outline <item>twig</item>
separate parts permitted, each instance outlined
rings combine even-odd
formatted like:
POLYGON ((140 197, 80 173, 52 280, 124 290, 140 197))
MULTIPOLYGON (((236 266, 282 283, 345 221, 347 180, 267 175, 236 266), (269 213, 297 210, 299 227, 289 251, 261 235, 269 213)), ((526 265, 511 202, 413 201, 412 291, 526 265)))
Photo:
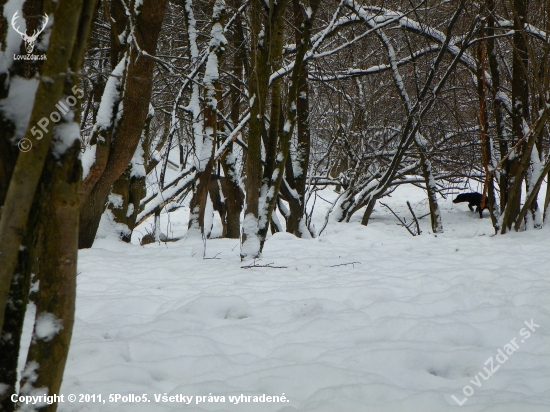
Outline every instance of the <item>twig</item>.
POLYGON ((417 230, 417 234, 419 235, 422 233, 420 229, 419 223, 414 212, 413 211, 409 201, 406 202, 415 222, 417 230))
POLYGON ((416 234, 412 231, 411 231, 409 227, 390 207, 383 203, 379 201, 379 204, 389 209, 392 214, 400 221, 403 227, 405 227, 412 236, 416 236, 416 234))
POLYGON ((256 262, 262 259, 254 259, 253 263, 252 263, 249 265, 242 266, 240 267, 244 269, 257 268, 261 268, 259 267, 266 268, 288 268, 285 266, 273 266, 273 262, 264 265, 260 265, 256 264, 256 262))
POLYGON ((217 260, 222 259, 217 257, 221 252, 218 252, 214 257, 204 257, 203 255, 203 260, 214 259, 219 259, 217 260))
POLYGON ((339 264, 328 266, 329 267, 336 267, 340 266, 353 265, 354 268, 354 264, 361 264, 361 262, 350 262, 348 263, 339 264))

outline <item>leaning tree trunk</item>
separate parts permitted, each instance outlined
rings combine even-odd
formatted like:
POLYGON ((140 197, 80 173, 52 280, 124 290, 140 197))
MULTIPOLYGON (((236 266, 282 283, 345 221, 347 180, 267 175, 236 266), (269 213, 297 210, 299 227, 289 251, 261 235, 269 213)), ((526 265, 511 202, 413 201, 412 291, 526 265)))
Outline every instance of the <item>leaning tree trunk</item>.
MULTIPOLYGON (((6 196, 0 221, 0 328, 3 323, 6 300, 8 293, 30 210, 50 145, 53 135, 49 132, 43 135, 42 140, 23 156, 19 156, 12 175, 6 196)), ((48 3, 49 11, 55 11, 56 18, 64 24, 53 25, 48 50, 48 58, 44 63, 41 76, 53 78, 52 82, 40 82, 36 94, 35 101, 29 125, 36 125, 45 113, 53 113, 58 109, 54 106, 61 98, 65 83, 65 77, 58 75, 67 71, 71 54, 66 51, 73 50, 76 39, 79 21, 73 16, 80 16, 83 1, 73 0, 60 0, 55 3, 48 3)), ((34 138, 32 132, 28 130, 25 137, 30 140, 34 138)))
MULTIPOLYGON (((112 124, 106 134, 112 131, 111 142, 104 143, 98 142, 105 150, 102 160, 96 158, 96 163, 103 161, 105 165, 97 170, 92 167, 88 176, 83 183, 83 192, 81 196, 81 211, 79 241, 79 248, 87 248, 92 246, 112 185, 124 171, 132 158, 137 148, 149 109, 149 103, 152 91, 154 60, 143 55, 143 51, 154 56, 156 52, 157 43, 166 7, 167 0, 143 0, 132 19, 128 19, 128 23, 133 25, 135 20, 135 27, 126 27, 126 33, 132 33, 135 39, 129 37, 127 46, 130 50, 128 54, 122 52, 122 59, 127 61, 118 63, 126 66, 121 105, 123 109, 120 120, 115 129, 112 124), (139 44, 140 51, 133 43, 139 44)), ((120 0, 112 0, 116 4, 120 4, 120 0)), ((133 5, 128 9, 136 10, 133 5)), ((124 10, 125 6, 119 5, 124 10)))
MULTIPOLYGON (((71 339, 74 320, 76 289, 76 276, 78 245, 79 201, 79 187, 81 182, 80 141, 77 139, 71 148, 61 156, 50 154, 44 171, 42 185, 40 230, 43 235, 39 248, 40 252, 39 288, 36 299, 36 319, 33 335, 21 381, 20 395, 32 395, 38 390, 51 394, 59 394, 71 339)), ((57 404, 51 404, 39 410, 51 412, 57 410, 57 404)))
POLYGON ((131 161, 124 172, 113 184, 112 191, 113 201, 110 201, 108 206, 112 213, 118 228, 121 240, 130 244, 133 231, 136 225, 136 220, 139 212, 141 200, 146 196, 146 176, 148 153, 148 148, 150 143, 149 128, 154 113, 150 111, 143 130, 141 140, 131 161))
MULTIPOLYGON (((22 242, 25 247, 19 250, 16 265, 9 288, 5 309, 3 327, 0 327, 0 385, 6 385, 0 397, 0 410, 9 412, 14 410, 15 406, 10 398, 15 392, 18 376, 17 368, 20 350, 21 336, 28 300, 31 272, 35 271, 32 264, 35 260, 34 232, 39 216, 39 209, 34 200, 29 216, 22 242)), ((12 176, 19 154, 25 155, 13 142, 23 138, 27 125, 17 124, 20 119, 14 118, 4 111, 0 109, 0 218, 12 176)), ((10 91, 17 92, 17 83, 38 84, 33 79, 42 66, 42 62, 16 60, 0 74, 0 106, 9 107, 10 91)), ((0 12, 0 42, 4 51, 8 52, 7 37, 10 26, 9 21, 10 15, 5 17, 0 12)), ((24 16, 42 15, 42 5, 37 2, 26 2, 21 9, 24 16)), ((35 19, 29 19, 26 23, 27 30, 37 29, 35 19)), ((13 45, 22 51, 22 44, 13 45)), ((23 113, 19 112, 20 118, 24 118, 23 113)), ((29 114, 33 107, 28 107, 29 114)), ((1 5, 0 11, 4 11, 1 5)))
MULTIPOLYGON (((18 350, 29 285, 29 270, 35 272, 38 290, 35 301, 38 309, 36 340, 32 344, 36 350, 26 358, 34 373, 33 380, 39 382, 41 391, 52 394, 59 392, 73 324, 76 270, 78 217, 78 190, 81 180, 78 122, 65 120, 57 113, 59 124, 43 128, 42 138, 29 152, 20 154, 13 170, 4 204, 4 213, 0 221, 0 284, 0 323, 3 337, 12 334, 10 342, 2 339, 2 357, 6 349, 13 353, 9 370, 2 364, 2 381, 8 378, 8 394, 14 393, 13 379, 16 375, 18 350), (51 321, 64 330, 47 337, 43 336, 41 326, 49 326, 51 321), (3 294, 5 281, 10 281, 8 308, 3 294), (20 259, 13 275, 14 255, 20 259), (10 316, 4 324, 5 315, 10 316), (41 344, 48 340, 46 347, 41 344)), ((55 124, 53 113, 60 109, 55 105, 60 101, 74 106, 82 95, 70 73, 79 73, 81 66, 92 19, 98 1, 61 0, 45 3, 43 11, 54 15, 55 20, 50 32, 46 60, 40 70, 41 77, 51 77, 52 82, 41 82, 36 93, 30 121, 32 127, 48 113, 55 124)), ((9 398, 1 402, 4 409, 11 411, 14 407, 9 398)), ((33 389, 31 384, 21 386, 21 394, 33 389)), ((34 6, 39 7, 42 15, 42 2, 34 2, 34 6)), ((58 405, 50 405, 47 410, 54 411, 58 405)), ((33 130, 24 137, 31 139, 33 130)), ((76 120, 79 115, 71 109, 76 120)))
POLYGON ((448 25, 446 36, 441 49, 437 56, 433 62, 426 79, 418 96, 417 101, 411 110, 407 117, 406 123, 401 133, 401 138, 394 155, 386 170, 379 179, 375 187, 368 193, 367 198, 358 203, 367 205, 361 223, 367 226, 375 205, 378 198, 381 197, 390 186, 397 172, 403 158, 418 132, 423 118, 431 109, 451 73, 456 66, 464 51, 466 46, 476 30, 477 24, 477 20, 474 21, 465 37, 466 41, 447 68, 445 72, 434 88, 433 84, 435 76, 435 74, 441 63, 452 36, 452 31, 459 18, 465 6, 465 0, 459 1, 459 3, 448 25), (428 91, 431 93, 428 97, 428 91))

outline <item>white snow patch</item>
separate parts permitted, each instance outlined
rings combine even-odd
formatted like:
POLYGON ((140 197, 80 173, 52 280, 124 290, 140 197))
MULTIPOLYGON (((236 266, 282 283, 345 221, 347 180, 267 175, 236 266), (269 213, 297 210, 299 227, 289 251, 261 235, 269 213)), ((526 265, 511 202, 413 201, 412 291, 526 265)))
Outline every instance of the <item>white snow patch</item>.
POLYGON ((37 315, 34 332, 35 337, 40 340, 48 342, 63 328, 62 321, 55 316, 53 313, 44 312, 37 315))
POLYGON ((116 104, 120 99, 119 90, 122 81, 122 77, 126 67, 127 60, 126 58, 122 58, 110 75, 107 81, 98 111, 96 121, 96 126, 100 128, 107 129, 109 128, 113 120, 114 110, 116 104))
POLYGON ((109 203, 116 209, 121 209, 123 206, 123 199, 122 195, 114 193, 111 193, 108 198, 109 203))
POLYGON ((14 123, 15 127, 15 138, 18 140, 24 137, 28 127, 34 103, 36 93, 39 83, 38 79, 25 79, 17 76, 12 79, 8 95, 6 99, 0 101, 0 110, 7 119, 14 123))
POLYGON ((88 145, 85 149, 84 153, 81 154, 81 161, 83 170, 82 179, 84 180, 90 172, 91 168, 95 162, 97 145, 88 145))
MULTIPOLYGON (((57 124, 53 130, 53 136, 51 144, 52 152, 57 159, 64 155, 67 150, 74 144, 74 142, 80 139, 80 128, 79 124, 73 121, 69 121, 71 122, 57 124)), ((68 114, 70 113, 71 117, 74 117, 74 114, 71 110, 68 114)))
POLYGON ((141 139, 131 160, 131 170, 130 177, 146 177, 145 163, 144 156, 144 152, 143 147, 141 139))
POLYGON ((241 255, 248 258, 251 258, 256 255, 259 250, 260 246, 260 239, 257 235, 259 228, 259 224, 258 220, 254 215, 249 213, 245 215, 242 225, 242 230, 246 237, 246 241, 242 244, 241 251, 241 255))

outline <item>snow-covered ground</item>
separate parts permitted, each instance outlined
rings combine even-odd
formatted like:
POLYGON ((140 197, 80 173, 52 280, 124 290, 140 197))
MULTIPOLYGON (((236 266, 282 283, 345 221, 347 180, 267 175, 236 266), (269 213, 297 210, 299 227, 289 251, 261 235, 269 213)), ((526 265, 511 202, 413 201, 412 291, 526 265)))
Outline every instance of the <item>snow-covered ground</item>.
MULTIPOLYGON (((149 222, 136 230, 136 244, 128 245, 109 237, 97 240, 92 249, 80 251, 76 323, 61 394, 101 394, 106 403, 61 403, 58 411, 313 411, 317 412, 410 411, 549 411, 550 407, 550 224, 541 230, 492 237, 490 218, 480 219, 463 204, 453 205, 450 198, 442 205, 445 234, 430 235, 428 216, 420 221, 423 234, 413 238, 385 208, 378 206, 368 227, 359 225, 360 213, 349 223, 331 223, 318 239, 301 240, 283 232, 268 238, 261 263, 284 268, 242 268, 252 262, 240 262, 238 240, 211 239, 204 245, 187 240, 165 244, 137 245, 149 222), (147 394, 149 403, 109 403, 109 394, 147 394), (238 403, 228 396, 284 396, 287 402, 238 403), (155 396, 193 396, 190 403, 156 402, 155 396), (208 402, 208 395, 223 397, 226 402, 208 402)), ((409 199, 419 216, 428 210, 423 191, 403 186, 383 201, 410 221, 405 202, 409 199)), ((170 236, 184 235, 187 222, 187 209, 170 214, 170 236)), ((321 226, 326 205, 318 200, 317 227, 321 226)), ((325 190, 324 195, 334 198, 334 193, 325 190)), ((217 222, 213 234, 221 230, 217 222)))

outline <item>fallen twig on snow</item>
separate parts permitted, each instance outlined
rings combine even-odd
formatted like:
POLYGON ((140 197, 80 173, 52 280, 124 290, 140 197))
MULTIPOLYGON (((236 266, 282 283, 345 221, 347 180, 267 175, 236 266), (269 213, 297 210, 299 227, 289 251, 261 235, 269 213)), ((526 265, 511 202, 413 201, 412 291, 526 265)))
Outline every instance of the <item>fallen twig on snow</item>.
POLYGON ((353 265, 354 268, 354 264, 361 264, 361 262, 348 262, 350 263, 345 263, 339 264, 328 266, 329 267, 336 267, 340 266, 353 265))
POLYGON ((260 265, 256 264, 260 259, 254 259, 254 261, 249 265, 242 266, 240 267, 244 269, 257 268, 261 268, 259 267, 268 268, 288 268, 285 266, 273 266, 273 262, 264 265, 260 265))

